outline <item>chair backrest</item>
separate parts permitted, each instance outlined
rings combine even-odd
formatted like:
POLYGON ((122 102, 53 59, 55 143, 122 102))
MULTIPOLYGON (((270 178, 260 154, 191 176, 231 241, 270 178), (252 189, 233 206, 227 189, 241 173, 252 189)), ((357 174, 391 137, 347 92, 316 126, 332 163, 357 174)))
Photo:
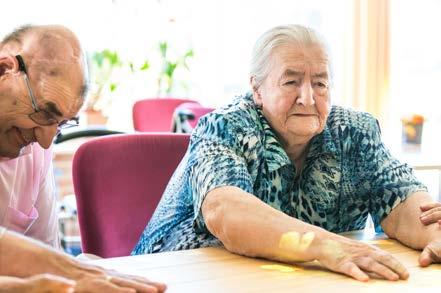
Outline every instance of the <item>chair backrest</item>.
POLYGON ((179 111, 181 109, 186 109, 194 115, 194 119, 188 120, 188 122, 191 127, 191 128, 195 128, 197 124, 199 119, 206 114, 207 114, 215 110, 215 108, 209 107, 205 107, 201 105, 198 103, 182 103, 177 107, 175 111, 179 111))
POLYGON ((112 257, 129 255, 154 211, 171 176, 186 152, 190 136, 185 134, 151 133, 132 134, 114 135, 94 139, 83 144, 75 154, 73 161, 73 181, 77 204, 78 214, 83 252, 96 254, 102 257, 112 257))
POLYGON ((136 102, 133 107, 133 118, 134 128, 136 131, 151 132, 171 132, 173 114, 176 107, 183 103, 189 102, 198 103, 198 102, 189 99, 171 98, 153 98, 151 99, 145 99, 136 102))

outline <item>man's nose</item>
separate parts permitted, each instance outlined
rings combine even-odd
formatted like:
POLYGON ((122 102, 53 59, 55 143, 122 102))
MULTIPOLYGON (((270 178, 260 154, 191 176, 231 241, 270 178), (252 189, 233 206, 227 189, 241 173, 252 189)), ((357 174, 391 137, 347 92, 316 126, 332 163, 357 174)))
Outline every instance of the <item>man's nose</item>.
POLYGON ((58 132, 58 127, 57 123, 52 125, 46 126, 41 126, 36 129, 35 132, 36 139, 40 146, 44 148, 45 149, 49 148, 55 136, 58 132))
POLYGON ((305 106, 315 105, 315 101, 313 95, 313 90, 311 84, 308 82, 304 82, 301 87, 300 90, 299 96, 297 99, 297 104, 301 104, 305 106))

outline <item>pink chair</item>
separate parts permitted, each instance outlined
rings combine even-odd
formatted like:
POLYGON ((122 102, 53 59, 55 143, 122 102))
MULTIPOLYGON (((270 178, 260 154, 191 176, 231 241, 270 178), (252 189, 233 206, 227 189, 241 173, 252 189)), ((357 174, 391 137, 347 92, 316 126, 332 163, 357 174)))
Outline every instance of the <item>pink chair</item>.
POLYGON ((189 136, 184 134, 150 133, 114 135, 94 139, 83 144, 75 154, 73 161, 73 181, 77 204, 78 214, 83 252, 96 254, 102 257, 113 257, 129 255, 139 238, 146 224, 150 219, 172 174, 185 154, 189 140, 189 136))
POLYGON ((199 119, 200 118, 206 114, 207 114, 214 111, 214 108, 210 107, 205 107, 198 103, 183 103, 176 107, 174 115, 178 114, 179 116, 179 112, 182 111, 188 110, 188 114, 193 117, 188 117, 188 124, 190 124, 191 128, 195 128, 198 123, 199 119))
POLYGON ((189 102, 194 103, 199 103, 189 99, 167 98, 153 98, 151 99, 145 99, 136 102, 133 107, 133 118, 134 128, 136 131, 151 132, 170 132, 172 128, 172 118, 176 107, 183 103, 189 102))

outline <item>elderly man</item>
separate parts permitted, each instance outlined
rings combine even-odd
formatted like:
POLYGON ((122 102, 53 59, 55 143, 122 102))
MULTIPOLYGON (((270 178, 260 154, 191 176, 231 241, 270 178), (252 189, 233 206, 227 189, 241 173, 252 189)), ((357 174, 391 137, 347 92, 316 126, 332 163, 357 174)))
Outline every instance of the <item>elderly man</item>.
POLYGON ((440 218, 439 205, 434 203, 424 187, 415 177, 409 167, 393 158, 382 143, 377 122, 371 115, 330 105, 330 78, 328 53, 320 37, 311 29, 296 25, 274 27, 261 36, 256 43, 251 60, 250 83, 252 92, 237 97, 233 103, 203 117, 192 134, 188 152, 173 176, 153 217, 150 221, 133 253, 137 254, 202 247, 221 244, 234 253, 288 262, 309 261, 317 260, 331 270, 342 273, 362 281, 369 280, 367 272, 373 272, 389 281, 408 278, 407 269, 389 254, 364 243, 342 237, 336 233, 364 228, 369 213, 373 219, 377 229, 383 228, 387 235, 415 249, 423 249, 419 263, 424 266, 441 261, 441 229, 436 221, 440 218))
POLYGON ((55 200, 55 190, 52 166, 52 156, 49 148, 59 128, 76 122, 75 117, 83 103, 86 87, 86 81, 84 75, 84 63, 79 42, 71 32, 61 27, 35 27, 27 26, 19 29, 4 38, 0 45, 0 179, 0 224, 10 229, 57 247, 59 242, 55 200))
POLYGON ((58 246, 58 233, 50 146, 54 137, 59 129, 68 125, 77 123, 76 116, 83 103, 86 90, 85 62, 78 40, 71 31, 61 26, 25 26, 7 35, 0 44, 0 275, 31 278, 19 279, 11 277, 0 277, 0 288, 10 288, 10 292, 51 292, 63 288, 67 290, 76 284, 75 290, 93 292, 155 292, 164 290, 164 285, 151 282, 143 278, 123 276, 102 269, 81 264, 68 256, 12 232, 5 232, 6 228, 43 241, 53 246, 58 246), (62 278, 48 275, 29 277, 35 275, 44 273, 58 274, 62 278))

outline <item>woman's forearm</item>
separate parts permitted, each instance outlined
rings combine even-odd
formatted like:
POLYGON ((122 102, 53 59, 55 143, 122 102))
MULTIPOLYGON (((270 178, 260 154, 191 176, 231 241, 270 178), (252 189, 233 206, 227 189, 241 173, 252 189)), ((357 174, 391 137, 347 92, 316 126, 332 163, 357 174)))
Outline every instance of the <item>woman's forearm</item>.
POLYGON ((432 240, 437 237, 441 237, 441 231, 438 224, 424 225, 419 218, 421 214, 420 206, 425 203, 433 202, 433 200, 427 192, 418 192, 408 197, 405 201, 401 203, 395 208, 392 211, 381 224, 384 231, 390 238, 394 238, 406 245, 415 249, 422 249, 432 240))
POLYGON ((232 252, 252 257, 260 257, 287 262, 300 261, 310 261, 316 259, 320 245, 322 239, 337 236, 321 228, 311 225, 289 216, 273 208, 261 201, 253 195, 247 193, 237 187, 220 187, 208 193, 203 203, 202 212, 209 231, 222 241, 225 247, 232 252))

